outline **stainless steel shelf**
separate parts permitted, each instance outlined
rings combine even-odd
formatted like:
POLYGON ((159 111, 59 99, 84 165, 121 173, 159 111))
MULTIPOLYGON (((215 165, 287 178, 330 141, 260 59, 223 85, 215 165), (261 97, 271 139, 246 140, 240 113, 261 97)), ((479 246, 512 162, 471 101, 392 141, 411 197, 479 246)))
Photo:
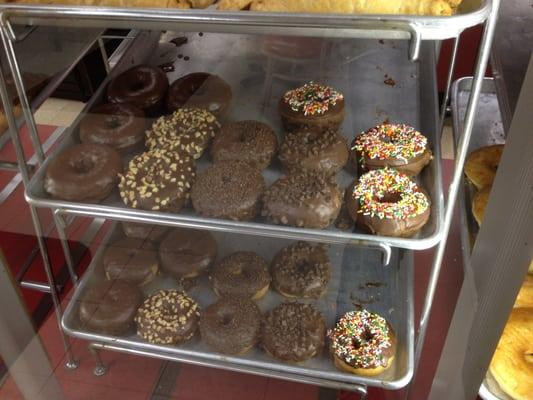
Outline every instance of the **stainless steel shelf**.
MULTIPOLYGON (((437 103, 434 48, 430 43, 425 44, 422 49, 422 63, 410 63, 405 56, 405 44, 386 40, 382 45, 370 40, 348 40, 340 39, 324 41, 324 47, 330 49, 320 58, 297 64, 280 60, 263 52, 260 37, 249 35, 227 35, 204 33, 204 36, 190 35, 187 47, 178 50, 190 54, 190 61, 175 61, 175 71, 169 74, 170 81, 189 72, 204 71, 218 74, 231 84, 235 98, 230 119, 258 119, 268 122, 279 133, 283 132, 277 111, 277 103, 282 93, 306 80, 317 79, 328 83, 344 92, 348 103, 347 118, 341 130, 350 142, 357 133, 387 119, 410 124, 427 134, 434 153, 434 159, 419 177, 420 184, 428 191, 432 200, 431 220, 416 237, 407 239, 375 236, 359 231, 347 232, 332 228, 323 230, 303 229, 270 224, 257 220, 253 222, 240 222, 203 218, 196 215, 192 209, 186 209, 178 214, 144 211, 128 208, 122 202, 116 190, 100 204, 88 204, 68 202, 52 198, 43 191, 44 175, 51 156, 33 177, 26 193, 29 202, 39 207, 51 207, 64 213, 196 228, 334 243, 372 244, 414 249, 430 248, 440 241, 444 206, 442 189, 440 143, 437 125, 437 103), (397 84, 393 87, 384 83, 385 75, 393 78, 397 84), (340 60, 329 64, 327 60, 340 60)), ((161 43, 151 44, 148 39, 143 45, 137 39, 111 76, 135 63, 151 62, 157 65, 175 57, 177 49, 167 41, 172 34, 167 34, 161 43)), ((77 142, 77 120, 54 154, 77 142)), ((282 175, 280 167, 276 164, 264 172, 265 181, 270 184, 282 175)), ((355 177, 346 170, 338 174, 338 183, 343 188, 351 184, 355 177)), ((101 100, 107 82, 104 83, 87 107, 85 112, 101 100)), ((197 164, 200 171, 210 163, 205 155, 197 164)))
MULTIPOLYGON (((358 385, 376 386, 391 389, 398 389, 408 384, 412 376, 414 341, 413 260, 411 251, 394 250, 390 267, 382 266, 379 252, 347 246, 331 245, 328 250, 333 267, 331 280, 326 293, 319 299, 312 302, 324 315, 328 328, 332 328, 338 318, 346 312, 354 309, 356 302, 370 301, 365 307, 384 316, 392 325, 397 335, 398 344, 396 357, 393 366, 377 377, 363 377, 339 371, 335 368, 327 351, 303 364, 287 364, 276 360, 257 348, 242 356, 227 356, 212 351, 197 338, 177 346, 154 345, 143 341, 134 332, 122 337, 107 336, 89 331, 79 321, 78 310, 81 297, 87 288, 105 279, 102 262, 106 246, 123 236, 121 229, 112 228, 94 257, 67 307, 62 322, 63 328, 69 335, 101 344, 105 348, 173 360, 310 383, 337 388, 351 389, 358 385), (381 283, 378 287, 366 283, 381 283)), ((291 242, 283 239, 260 239, 246 235, 213 233, 218 243, 219 259, 236 251, 255 251, 269 262, 280 249, 291 242)), ((208 278, 204 276, 188 293, 204 308, 217 300, 210 287, 208 278)), ((176 279, 161 274, 157 279, 141 289, 146 296, 162 288, 169 289, 178 287, 176 279)), ((262 311, 271 309, 284 300, 278 293, 271 291, 257 303, 262 311)))

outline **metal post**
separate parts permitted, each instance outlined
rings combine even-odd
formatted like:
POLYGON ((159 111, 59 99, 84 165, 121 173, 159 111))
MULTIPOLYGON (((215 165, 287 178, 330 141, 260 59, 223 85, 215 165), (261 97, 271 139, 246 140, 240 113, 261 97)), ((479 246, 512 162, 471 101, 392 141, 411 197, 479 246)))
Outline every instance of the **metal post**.
POLYGON ((455 70, 456 61, 460 40, 460 34, 457 37, 453 39, 453 49, 448 72, 447 81, 445 89, 444 96, 442 100, 440 118, 439 126, 439 130, 442 134, 444 126, 444 122, 448 105, 449 98, 455 70))
POLYGON ((93 371, 94 375, 99 377, 105 375, 107 371, 107 368, 103 362, 100 355, 100 347, 97 347, 95 344, 91 343, 88 346, 91 353, 94 357, 95 359, 96 365, 93 371))
POLYGON ((451 224, 455 206, 461 182, 470 139, 474 122, 475 113, 479 99, 482 85, 488 62, 490 50, 495 30, 500 2, 500 0, 494 0, 491 13, 485 24, 484 30, 477 59, 471 94, 469 100, 466 112, 463 135, 460 138, 456 154, 454 174, 450 185, 445 213, 443 229, 442 240, 437 247, 429 279, 428 287, 421 315, 415 349, 415 375, 419 363, 426 336, 429 318, 436 290, 451 224))

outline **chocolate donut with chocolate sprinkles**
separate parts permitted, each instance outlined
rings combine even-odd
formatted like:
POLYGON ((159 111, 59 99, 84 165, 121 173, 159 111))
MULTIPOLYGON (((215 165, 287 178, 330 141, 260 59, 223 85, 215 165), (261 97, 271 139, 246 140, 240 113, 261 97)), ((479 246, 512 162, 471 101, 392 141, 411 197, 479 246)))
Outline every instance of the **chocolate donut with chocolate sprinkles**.
POLYGON ((298 242, 282 249, 275 257, 272 263, 272 278, 274 287, 282 296, 290 298, 319 298, 326 290, 331 277, 331 264, 325 247, 321 245, 314 246, 304 242, 298 242))
POLYGON ((223 296, 230 295, 251 298, 255 300, 262 298, 268 291, 271 280, 268 264, 260 256, 253 252, 236 252, 226 257, 218 263, 214 267, 210 277, 212 282, 214 292, 219 296, 223 296))
POLYGON ((349 154, 346 139, 336 131, 332 130, 328 130, 321 132, 303 129, 293 132, 286 135, 283 142, 280 147, 279 158, 284 168, 288 173, 299 170, 313 171, 330 175, 335 174, 341 170, 348 160, 349 154))
POLYGON ((161 117, 155 121, 150 129, 146 131, 146 146, 150 149, 164 149, 179 152, 190 156, 196 159, 200 158, 209 145, 212 139, 219 131, 220 125, 215 116, 211 113, 205 110, 196 108, 182 108, 169 115, 161 117))
POLYGON ((278 146, 278 142, 276 134, 268 125, 258 121, 239 121, 225 124, 218 135, 214 139, 210 150, 212 158, 215 162, 222 161, 235 160, 246 161, 258 169, 263 170, 269 166, 276 152, 278 146))
POLYGON ((126 206, 146 210, 179 212, 189 198, 189 192, 196 173, 194 160, 190 157, 172 151, 156 149, 137 155, 130 161, 128 170, 120 178, 119 188, 121 198, 126 206))
POLYGON ((225 354, 241 355, 247 352, 259 341, 261 322, 261 313, 257 305, 252 301, 248 299, 240 297, 225 297, 220 299, 215 303, 211 305, 202 313, 199 324, 202 340, 215 350, 225 354))
POLYGON ((153 225, 144 223, 130 222, 123 221, 121 223, 122 229, 125 235, 130 238, 134 238, 143 240, 147 240, 151 242, 159 242, 163 236, 167 233, 168 229, 167 227, 158 225, 153 225))
POLYGON ((265 187, 264 179, 260 171, 249 164, 241 161, 223 161, 214 164, 201 173, 192 187, 191 196, 193 206, 197 213, 205 217, 222 218, 240 221, 253 219, 258 213, 260 208, 260 199, 265 187))
POLYGON ((295 302, 287 302, 281 304, 266 314, 263 320, 261 335, 262 345, 267 353, 280 360, 287 362, 297 363, 305 361, 321 353, 325 344, 326 328, 324 319, 320 312, 312 305, 295 302))
POLYGON ((322 174, 301 171, 281 178, 266 190, 263 199, 262 215, 273 223, 308 228, 327 228, 336 218, 342 205, 342 194, 335 182, 334 177, 327 177, 322 174))
POLYGON ((198 304, 183 291, 175 290, 160 290, 147 298, 138 310, 135 318, 135 322, 137 326, 137 334, 142 338, 150 343, 159 344, 174 345, 190 339, 195 333, 197 329, 200 314, 198 304))

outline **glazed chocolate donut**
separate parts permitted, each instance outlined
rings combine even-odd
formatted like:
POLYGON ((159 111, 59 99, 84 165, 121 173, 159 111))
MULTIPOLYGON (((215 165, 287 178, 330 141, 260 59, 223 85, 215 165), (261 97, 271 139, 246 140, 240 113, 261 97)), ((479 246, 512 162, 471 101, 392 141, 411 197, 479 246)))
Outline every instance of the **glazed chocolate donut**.
POLYGON ((273 286, 277 292, 286 297, 291 298, 318 298, 326 291, 331 275, 331 264, 325 247, 321 245, 313 246, 304 242, 298 242, 280 250, 272 262, 272 280, 273 286))
POLYGON ((431 200, 427 196, 410 177, 395 170, 386 168, 386 169, 370 171, 359 178, 359 182, 355 185, 350 195, 347 199, 347 207, 351 216, 359 227, 376 235, 399 237, 410 237, 417 233, 429 220, 431 200))
POLYGON ((280 178, 266 190, 263 200, 262 215, 273 223, 308 228, 324 228, 329 226, 336 218, 340 210, 342 202, 342 194, 332 177, 326 177, 322 174, 299 172, 280 178))
POLYGON ((205 217, 224 218, 241 221, 253 219, 258 214, 260 198, 265 188, 265 183, 260 171, 241 161, 222 161, 213 165, 201 173, 194 184, 191 193, 192 204, 197 213, 205 217))
POLYGON ((123 221, 125 222, 121 222, 122 229, 124 233, 127 237, 150 241, 151 242, 159 242, 163 236, 168 232, 168 228, 163 226, 157 225, 152 225, 143 223, 127 222, 123 221))
POLYGON ((428 141, 426 137, 408 125, 402 124, 382 124, 362 133, 355 138, 352 144, 352 166, 358 166, 362 172, 389 167, 411 176, 415 176, 419 174, 424 167, 429 164, 432 158, 432 153, 428 146, 428 141))
POLYGON ((344 315, 329 334, 331 342, 331 351, 333 355, 335 366, 340 370, 363 376, 374 376, 380 374, 391 366, 396 352, 396 338, 393 330, 389 323, 382 317, 366 310, 349 312, 344 315))
POLYGON ((172 83, 169 89, 166 101, 167 111, 172 112, 183 107, 198 108, 206 110, 218 117, 224 117, 227 113, 231 104, 232 98, 232 89, 225 81, 218 76, 201 72, 188 74, 182 77, 172 83))
POLYGON ((161 117, 155 121, 150 130, 146 131, 146 146, 150 149, 164 149, 179 152, 190 156, 196 159, 200 158, 209 145, 212 139, 218 132, 220 125, 213 114, 202 109, 182 108, 170 115, 161 117))
POLYGON ((167 272, 179 278, 193 278, 199 275, 212 265, 216 258, 217 250, 217 243, 213 236, 207 231, 181 228, 173 228, 165 237, 159 246, 159 254, 162 268, 167 272))
POLYGON ((119 189, 121 198, 126 206, 146 210, 179 212, 189 198, 189 191, 196 173, 194 160, 188 156, 165 150, 152 150, 136 156, 131 160, 125 174, 120 176, 119 189))
POLYGON ((241 355, 249 351, 259 340, 261 321, 261 313, 257 305, 252 301, 248 299, 240 297, 227 297, 219 299, 216 303, 210 305, 202 314, 199 325, 202 340, 215 350, 221 353, 236 355, 241 355))
POLYGON ((77 201, 96 202, 106 198, 115 187, 119 179, 119 174, 123 171, 121 157, 115 150, 108 146, 93 144, 77 144, 61 152, 49 163, 44 182, 44 190, 55 198, 71 201, 77 201))
POLYGON ((143 285, 148 283, 155 278, 159 270, 159 262, 155 247, 150 243, 141 239, 125 238, 111 244, 106 250, 104 254, 103 261, 104 268, 106 275, 109 280, 121 280, 134 285, 143 285))
POLYGON ((261 335, 262 344, 265 351, 274 357, 283 361, 297 363, 305 361, 321 353, 325 343, 326 327, 324 319, 320 312, 314 308, 311 304, 305 304, 294 302, 288 302, 279 305, 264 316, 261 335))
POLYGON ((144 141, 145 119, 144 113, 141 109, 129 104, 118 104, 109 103, 97 107, 91 110, 80 122, 79 133, 80 139, 82 143, 90 143, 108 145, 114 148, 121 153, 126 153, 139 147, 142 147, 144 141))
POLYGON ((137 327, 137 334, 145 340, 151 343, 173 345, 189 340, 196 332, 200 314, 198 304, 184 292, 176 290, 160 290, 147 298, 138 310, 135 319, 137 327))
POLYGON ((127 332, 133 325, 134 318, 137 310, 142 301, 142 293, 137 287, 122 281, 103 281, 89 288, 82 296, 79 307, 79 317, 83 326, 92 331, 100 333, 119 336, 127 332))
POLYGON ((308 128, 313 130, 322 131, 329 129, 334 130, 338 130, 344 119, 345 115, 345 107, 344 98, 342 94, 331 87, 312 82, 309 82, 296 89, 286 92, 279 102, 279 110, 284 127, 288 132, 302 128, 308 128))
POLYGON ((309 130, 300 130, 287 134, 280 148, 279 158, 285 170, 289 173, 300 170, 311 171, 332 175, 340 171, 344 166, 348 159, 348 150, 346 139, 336 131, 330 130, 320 132, 309 130))
POLYGON ((252 252, 236 252, 226 257, 214 266, 211 277, 214 292, 219 296, 225 296, 230 295, 250 298, 254 300, 262 298, 268 291, 271 279, 267 263, 258 255, 252 252))
POLYGON ((261 122, 255 121, 239 121, 225 124, 218 135, 214 139, 211 148, 211 155, 214 162, 223 161, 244 161, 261 170, 267 168, 270 164, 277 150, 278 142, 275 132, 267 125, 261 122))
POLYGON ((107 91, 107 98, 110 103, 129 103, 145 111, 148 115, 152 115, 160 109, 163 103, 169 84, 166 74, 158 67, 144 65, 134 67, 122 73, 113 79, 109 84, 107 91))

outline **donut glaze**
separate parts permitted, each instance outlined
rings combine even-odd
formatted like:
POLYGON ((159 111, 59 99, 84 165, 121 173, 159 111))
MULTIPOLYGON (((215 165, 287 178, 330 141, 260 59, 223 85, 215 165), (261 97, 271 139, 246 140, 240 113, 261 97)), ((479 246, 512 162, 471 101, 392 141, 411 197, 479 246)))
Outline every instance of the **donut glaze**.
POLYGON ((261 170, 267 168, 270 164, 276 152, 278 145, 277 137, 274 131, 267 125, 261 122, 255 121, 239 121, 225 124, 218 135, 214 139, 211 148, 211 155, 214 162, 223 161, 244 161, 261 170))
POLYGON ((222 79, 219 76, 201 72, 189 74, 180 78, 172 83, 168 91, 166 102, 167 111, 172 112, 182 107, 199 108, 209 111, 218 117, 224 117, 227 113, 231 104, 232 98, 232 91, 230 86, 222 79))
POLYGON ((213 285, 213 289, 218 296, 225 296, 230 295, 250 298, 256 300, 262 297, 267 293, 271 280, 268 265, 260 256, 252 252, 236 252, 226 257, 215 265, 211 274, 211 280, 213 285))
POLYGON ((299 242, 284 248, 276 255, 272 263, 272 277, 274 289, 287 298, 319 298, 325 291, 331 277, 331 264, 325 247, 320 245, 314 246, 304 242, 299 242))
POLYGON ((114 148, 121 153, 126 153, 138 147, 142 147, 144 141, 145 119, 144 111, 132 105, 126 104, 113 104, 111 103, 98 106, 85 116, 80 123, 79 134, 82 143, 88 143, 108 145, 114 148))
POLYGON ((294 302, 287 302, 279 305, 265 315, 263 322, 261 336, 262 344, 265 351, 274 357, 283 361, 297 363, 305 361, 321 353, 325 343, 326 327, 323 317, 319 311, 314 308, 311 304, 305 304, 294 302))
POLYGON ((114 335, 120 335, 125 333, 133 326, 133 322, 137 309, 142 301, 142 293, 137 287, 122 281, 111 281, 105 280, 89 288, 84 294, 81 299, 79 309, 79 315, 81 323, 90 330, 100 333, 114 335))
POLYGON ((219 300, 205 309, 200 318, 200 331, 203 341, 215 350, 221 353, 239 355, 243 354, 250 350, 259 340, 261 321, 261 313, 257 305, 252 301, 248 299, 240 297, 224 297, 219 300))
POLYGON ((162 268, 167 272, 179 278, 193 278, 199 275, 212 265, 216 258, 217 250, 217 243, 213 236, 207 231, 181 228, 173 228, 165 237, 159 245, 159 254, 161 261, 162 268))
POLYGON ((115 187, 119 179, 119 175, 122 171, 122 161, 119 154, 111 147, 95 144, 77 144, 59 153, 49 164, 44 181, 44 190, 55 198, 71 201, 79 201, 96 202, 106 198, 115 187))
POLYGON ((122 73, 113 79, 109 84, 107 91, 107 98, 110 103, 127 103, 132 104, 141 109, 150 115, 156 112, 163 104, 164 100, 169 84, 167 76, 159 67, 155 67, 144 65, 134 67, 122 73))
POLYGON ((155 247, 149 242, 139 239, 125 238, 111 244, 105 251, 103 259, 104 268, 106 275, 109 280, 121 280, 134 285, 144 285, 151 281, 157 274, 159 270, 159 262, 155 247))
POLYGON ((147 298, 138 310, 135 319, 137 327, 137 334, 142 338, 150 343, 159 344, 174 345, 192 338, 196 331, 200 314, 198 304, 184 292, 176 290, 160 290, 147 298))
POLYGON ((123 221, 121 224, 123 232, 127 237, 150 241, 153 242, 159 242, 162 237, 167 233, 168 229, 167 227, 142 223, 128 222, 123 221))

